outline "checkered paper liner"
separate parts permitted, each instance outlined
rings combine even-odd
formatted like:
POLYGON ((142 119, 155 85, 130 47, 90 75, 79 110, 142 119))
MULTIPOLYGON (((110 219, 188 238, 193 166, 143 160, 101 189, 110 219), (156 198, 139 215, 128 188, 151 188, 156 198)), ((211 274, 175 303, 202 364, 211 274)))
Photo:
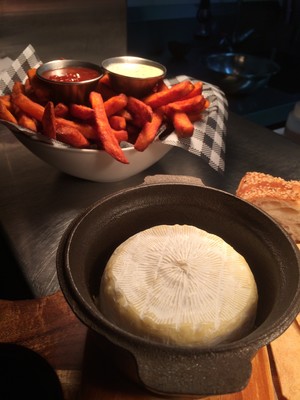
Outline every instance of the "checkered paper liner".
MULTIPOLYGON (((162 140, 164 143, 182 148, 200 157, 206 162, 215 170, 221 173, 223 173, 225 169, 225 153, 226 145, 225 141, 226 137, 226 123, 228 116, 228 106, 226 98, 223 92, 216 86, 203 82, 203 95, 209 100, 210 104, 209 108, 201 113, 202 119, 194 123, 194 132, 192 138, 185 138, 179 139, 174 131, 162 140)), ((182 75, 171 79, 166 79, 166 83, 170 86, 185 80, 190 80, 195 83, 197 80, 191 77, 182 75)))
POLYGON ((7 94, 11 93, 13 86, 14 82, 19 81, 23 82, 27 78, 26 71, 31 68, 37 68, 41 64, 41 60, 39 58, 36 54, 35 50, 32 45, 28 45, 23 52, 19 55, 17 59, 13 61, 10 67, 5 71, 0 73, 0 95, 7 94))
MULTIPOLYGON (((194 132, 192 138, 178 138, 175 132, 172 132, 166 136, 161 131, 160 135, 161 141, 166 144, 181 148, 198 156, 206 162, 211 167, 219 173, 223 173, 225 169, 225 150, 226 128, 226 121, 228 116, 227 105, 227 101, 222 91, 217 87, 204 82, 203 85, 203 95, 209 100, 210 104, 209 108, 202 112, 202 120, 194 122, 194 132)), ((27 78, 26 71, 30 68, 35 68, 42 64, 32 45, 29 45, 11 65, 8 69, 0 74, 0 94, 9 94, 15 81, 23 81, 27 78)), ((49 139, 38 133, 34 135, 32 132, 13 124, 2 121, 15 133, 21 133, 29 135, 34 140, 38 140, 52 144, 61 147, 69 147, 69 146, 49 139)), ((173 78, 165 80, 167 85, 171 86, 185 80, 198 81, 185 75, 181 75, 173 78)))

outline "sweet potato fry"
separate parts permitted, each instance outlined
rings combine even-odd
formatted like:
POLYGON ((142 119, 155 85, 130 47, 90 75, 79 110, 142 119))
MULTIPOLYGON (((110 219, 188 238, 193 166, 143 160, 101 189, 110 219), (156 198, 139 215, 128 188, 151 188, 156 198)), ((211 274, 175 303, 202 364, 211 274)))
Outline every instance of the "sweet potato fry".
POLYGON ((188 80, 176 84, 167 90, 163 90, 152 94, 146 97, 144 100, 145 103, 154 109, 158 108, 167 104, 171 102, 174 102, 185 96, 193 90, 194 86, 192 82, 188 80))
POLYGON ((0 97, 0 103, 1 101, 10 112, 12 109, 11 96, 9 95, 3 95, 1 96, 0 97))
POLYGON ((28 78, 30 83, 31 83, 31 85, 34 80, 36 76, 36 72, 37 68, 29 68, 26 72, 28 78))
POLYGON ((132 119, 132 115, 127 111, 129 110, 123 109, 121 110, 115 114, 124 118, 126 122, 131 122, 133 118, 132 119))
POLYGON ((77 118, 83 120, 91 120, 93 117, 94 119, 94 110, 90 107, 84 105, 78 104, 71 104, 70 107, 70 114, 75 118, 77 118))
POLYGON ((98 137, 96 129, 94 125, 94 124, 76 123, 75 124, 77 128, 81 133, 84 137, 90 141, 92 141, 96 142, 98 139, 98 137))
POLYGON ((114 114, 115 114, 126 107, 128 102, 128 99, 126 95, 124 94, 120 94, 110 98, 104 102, 104 106, 106 113, 108 117, 114 114))
POLYGON ((183 138, 190 137, 193 135, 194 130, 194 126, 190 120, 187 114, 183 112, 174 112, 171 118, 175 131, 179 138, 183 138))
POLYGON ((210 104, 210 102, 207 98, 205 101, 204 108, 205 109, 209 108, 210 104))
POLYGON ((113 116, 108 117, 110 126, 115 130, 125 130, 126 128, 126 121, 125 117, 120 116, 116 115, 111 115, 113 116))
POLYGON ((54 108, 55 116, 58 117, 66 118, 68 116, 69 112, 69 108, 66 104, 62 103, 57 103, 54 108))
POLYGON ((24 113, 16 104, 14 100, 16 96, 17 96, 20 94, 24 94, 25 90, 25 86, 20 81, 16 81, 13 86, 11 94, 11 100, 12 108, 11 110, 13 114, 14 114, 17 120, 21 117, 24 113))
POLYGON ((201 121, 203 117, 203 110, 202 110, 198 112, 195 112, 187 113, 187 115, 190 121, 193 123, 197 121, 201 121))
POLYGON ((204 108, 206 100, 204 96, 200 95, 194 97, 183 100, 181 100, 167 104, 164 109, 167 115, 171 112, 185 112, 187 113, 192 112, 199 111, 204 108))
MULTIPOLYGON (((108 117, 118 112, 123 109, 127 104, 127 96, 123 94, 113 96, 104 102, 104 106, 106 114, 108 117)), ((94 118, 94 110, 90 107, 83 105, 75 104, 70 105, 70 112, 73 117, 78 118, 84 120, 89 120, 94 118)))
POLYGON ((162 113, 158 112, 154 112, 153 115, 151 122, 148 122, 144 125, 137 138, 134 145, 135 149, 139 151, 143 151, 148 147, 150 143, 152 143, 161 125, 163 120, 163 116, 162 113))
POLYGON ((117 160, 128 165, 128 161, 123 152, 115 135, 111 128, 105 111, 104 104, 101 94, 94 91, 90 93, 90 102, 94 111, 95 115, 96 132, 101 143, 105 151, 117 160))
POLYGON ((72 127, 80 131, 80 132, 85 138, 89 140, 96 141, 97 139, 97 134, 94 126, 90 124, 85 123, 81 123, 70 120, 63 118, 57 117, 56 120, 58 124, 62 125, 72 127))
POLYGON ((37 132, 38 130, 36 121, 32 118, 28 116, 24 113, 21 113, 18 118, 18 125, 22 126, 23 127, 32 131, 37 132))
POLYGON ((17 121, 15 117, 7 108, 4 104, 4 103, 0 101, 0 119, 7 120, 5 121, 11 122, 17 124, 17 121))
POLYGON ((189 118, 192 123, 197 121, 201 121, 203 117, 203 111, 208 108, 210 104, 208 100, 206 100, 203 108, 199 111, 191 112, 187 113, 187 114, 189 118))
POLYGON ((185 96, 184 97, 182 100, 194 97, 202 94, 203 88, 203 82, 199 81, 198 81, 193 84, 194 86, 193 90, 185 96))
POLYGON ((84 148, 89 146, 89 142, 82 134, 79 130, 72 126, 65 125, 60 123, 56 121, 56 136, 57 140, 70 145, 73 147, 78 148, 84 148))
POLYGON ((146 123, 151 121, 152 119, 153 112, 151 107, 147 105, 142 101, 134 97, 129 96, 131 97, 128 97, 127 107, 126 107, 129 112, 132 116, 132 123, 137 126, 142 128, 145 124, 146 123))
POLYGON ((53 102, 49 101, 46 105, 45 107, 43 116, 42 121, 43 133, 48 137, 54 139, 56 139, 56 124, 54 106, 53 102))
POLYGON ((198 120, 201 120, 203 116, 203 111, 210 107, 210 103, 208 99, 206 99, 204 105, 199 110, 195 110, 191 112, 188 113, 189 119, 190 117, 191 122, 194 122, 198 120))
POLYGON ((12 90, 12 96, 19 95, 17 94, 24 93, 24 88, 25 90, 23 83, 19 81, 15 81, 12 90))
POLYGON ((106 73, 102 75, 99 81, 100 82, 103 84, 108 85, 106 86, 110 86, 110 79, 108 74, 106 73))
POLYGON ((25 80, 24 87, 24 94, 29 95, 29 96, 33 93, 34 93, 29 79, 28 78, 25 80))
POLYGON ((48 102, 50 97, 50 92, 49 90, 39 78, 37 77, 36 72, 37 68, 31 68, 27 71, 27 75, 34 93, 38 100, 44 103, 48 102))
POLYGON ((113 132, 119 143, 123 141, 128 141, 128 134, 127 130, 114 130, 113 128, 113 132))
POLYGON ((14 96, 13 97, 13 103, 22 110, 22 111, 38 121, 41 122, 43 117, 44 111, 44 107, 38 103, 37 103, 33 101, 27 96, 22 93, 19 93, 14 96))

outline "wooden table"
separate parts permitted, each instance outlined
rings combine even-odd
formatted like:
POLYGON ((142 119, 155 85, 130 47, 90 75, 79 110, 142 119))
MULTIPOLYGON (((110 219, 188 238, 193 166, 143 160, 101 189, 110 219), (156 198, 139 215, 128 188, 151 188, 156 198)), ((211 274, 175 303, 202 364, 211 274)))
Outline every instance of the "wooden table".
MULTIPOLYGON (((0 343, 13 343, 23 346, 36 352, 44 358, 56 372, 63 390, 64 400, 73 400, 77 399, 90 400, 153 400, 157 398, 128 381, 110 363, 106 356, 95 346, 92 336, 84 325, 78 320, 69 307, 60 291, 44 298, 30 300, 8 301, 0 300, 0 343)), ((299 326, 296 320, 293 325, 278 339, 269 348, 265 347, 259 350, 252 363, 252 376, 246 388, 241 392, 227 395, 205 398, 211 400, 275 400, 277 395, 277 400, 298 400, 300 392, 299 381, 296 376, 297 371, 293 366, 293 358, 287 364, 286 359, 287 352, 293 343, 298 347, 293 349, 295 355, 299 353, 299 326), (283 380, 278 374, 278 368, 281 369, 283 380), (290 371, 287 376, 284 369, 288 367, 290 371)))
MULTIPOLYGON (((118 371, 110 364, 105 355, 100 352, 93 343, 93 338, 82 323, 76 318, 67 304, 60 291, 48 297, 32 300, 8 301, 0 300, 0 342, 18 344, 33 350, 46 359, 51 366, 55 369, 62 386, 65 400, 73 400, 78 398, 86 400, 98 399, 105 400, 125 400, 129 399, 148 400, 156 398, 122 377, 118 371)), ((272 375, 267 348, 262 348, 254 359, 252 376, 248 385, 242 392, 230 395, 216 396, 213 399, 232 400, 275 400, 272 375)))

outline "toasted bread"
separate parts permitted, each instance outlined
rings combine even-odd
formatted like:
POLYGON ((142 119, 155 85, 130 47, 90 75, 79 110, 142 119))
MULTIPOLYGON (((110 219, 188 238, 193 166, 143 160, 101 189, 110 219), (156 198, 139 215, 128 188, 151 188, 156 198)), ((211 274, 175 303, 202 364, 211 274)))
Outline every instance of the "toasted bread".
POLYGON ((297 243, 300 243, 300 181, 294 180, 285 180, 279 177, 275 177, 271 175, 257 172, 248 172, 242 178, 236 191, 237 196, 257 206, 267 213, 285 229, 297 243))

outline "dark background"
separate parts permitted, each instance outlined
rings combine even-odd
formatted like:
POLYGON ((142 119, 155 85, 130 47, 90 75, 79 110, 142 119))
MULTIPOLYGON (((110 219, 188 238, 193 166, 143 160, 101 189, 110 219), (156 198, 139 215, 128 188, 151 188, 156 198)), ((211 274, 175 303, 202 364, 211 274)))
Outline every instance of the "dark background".
POLYGON ((292 109, 295 102, 300 99, 300 2, 295 0, 273 1, 204 1, 192 4, 154 5, 142 6, 140 1, 132 1, 135 5, 128 8, 127 27, 127 49, 130 54, 148 57, 164 63, 167 67, 169 75, 178 74, 187 74, 214 84, 214 77, 205 66, 205 56, 211 53, 226 52, 230 51, 246 53, 272 59, 280 65, 280 72, 270 80, 268 87, 263 88, 252 94, 244 96, 238 95, 228 95, 229 106, 231 110, 258 123, 272 128, 284 126, 288 113, 292 109), (201 3, 208 5, 209 13, 208 18, 197 18, 201 3), (199 30, 205 25, 207 36, 199 36, 199 30))

